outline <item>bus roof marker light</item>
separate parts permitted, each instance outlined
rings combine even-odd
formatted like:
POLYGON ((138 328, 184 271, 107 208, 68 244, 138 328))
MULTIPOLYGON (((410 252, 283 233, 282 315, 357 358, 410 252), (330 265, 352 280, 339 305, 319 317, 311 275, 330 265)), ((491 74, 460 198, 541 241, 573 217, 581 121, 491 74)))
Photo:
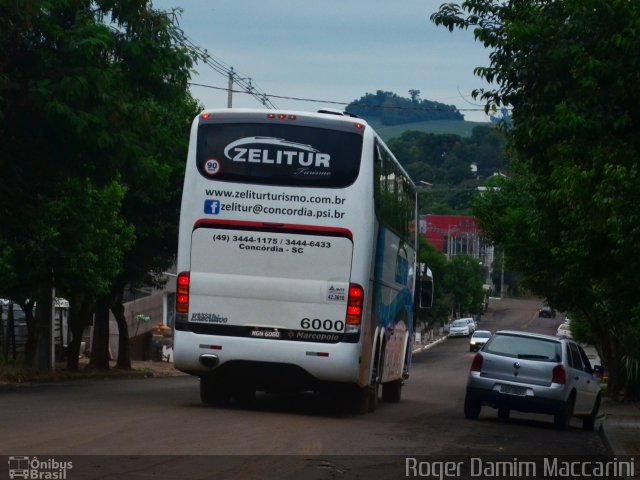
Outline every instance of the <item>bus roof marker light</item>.
POLYGON ((296 120, 297 118, 297 116, 296 115, 292 115, 292 114, 288 116, 288 119, 291 120, 296 120))
POLYGON ((202 119, 207 120, 210 118, 210 113, 202 113, 201 116, 202 119))
POLYGON ((283 120, 287 118, 288 117, 284 114, 278 114, 278 119, 283 120))
POLYGON ((356 123, 354 124, 355 128, 360 129, 364 128, 364 125, 360 123, 356 123))
POLYGON ((272 113, 268 113, 270 114, 267 114, 267 118, 270 119, 275 119, 276 117, 276 115, 272 113))

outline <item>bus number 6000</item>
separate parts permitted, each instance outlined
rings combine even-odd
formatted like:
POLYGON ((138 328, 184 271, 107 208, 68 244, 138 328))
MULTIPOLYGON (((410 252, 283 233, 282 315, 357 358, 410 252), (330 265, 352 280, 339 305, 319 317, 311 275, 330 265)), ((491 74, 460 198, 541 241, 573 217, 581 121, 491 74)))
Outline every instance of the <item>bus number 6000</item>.
POLYGON ((304 329, 312 329, 317 331, 322 329, 326 331, 342 331, 344 328, 344 322, 340 320, 332 321, 334 320, 326 319, 327 320, 315 319, 303 318, 301 321, 301 327, 304 329))

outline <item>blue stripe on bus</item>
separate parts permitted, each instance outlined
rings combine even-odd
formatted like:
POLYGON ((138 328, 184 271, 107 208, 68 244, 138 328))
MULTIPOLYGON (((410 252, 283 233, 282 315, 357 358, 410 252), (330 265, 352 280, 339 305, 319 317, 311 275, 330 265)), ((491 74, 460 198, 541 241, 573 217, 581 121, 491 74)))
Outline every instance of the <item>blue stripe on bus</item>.
POLYGON ((398 317, 398 313, 405 309, 406 313, 407 330, 413 331, 413 300, 410 288, 406 286, 399 292, 395 296, 390 305, 384 304, 382 293, 383 286, 381 281, 383 277, 386 234, 386 230, 383 226, 379 226, 375 260, 374 277, 374 288, 373 297, 375 308, 375 313, 378 323, 386 327, 394 323, 398 317))

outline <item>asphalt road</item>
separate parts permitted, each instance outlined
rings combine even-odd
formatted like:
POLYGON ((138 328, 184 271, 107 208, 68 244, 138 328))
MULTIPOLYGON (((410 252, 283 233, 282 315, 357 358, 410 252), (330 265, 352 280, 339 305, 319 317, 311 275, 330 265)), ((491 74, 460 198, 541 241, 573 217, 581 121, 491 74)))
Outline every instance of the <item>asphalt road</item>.
MULTIPOLYGON (((135 380, 105 380, 31 386, 0 392, 0 454, 52 456, 79 455, 120 455, 117 462, 105 457, 75 459, 77 463, 93 465, 94 476, 85 475, 70 478, 111 478, 109 473, 133 462, 136 466, 119 472, 119 478, 129 478, 131 472, 155 478, 214 478, 207 475, 217 472, 217 478, 262 478, 260 472, 273 473, 281 470, 280 478, 334 478, 350 473, 349 478, 365 478, 367 473, 388 471, 390 479, 399 467, 399 458, 408 456, 483 455, 595 455, 608 453, 597 432, 582 431, 579 420, 566 432, 555 431, 551 416, 513 412, 510 421, 500 421, 493 409, 485 407, 477 421, 466 420, 463 415, 463 403, 467 372, 473 355, 468 349, 468 339, 451 339, 414 356, 411 377, 403 389, 403 398, 400 404, 381 404, 375 413, 364 415, 340 414, 325 408, 313 394, 287 395, 258 394, 252 408, 220 408, 203 406, 199 399, 198 380, 188 376, 135 380), (277 455, 282 457, 241 457, 237 455, 277 455), (198 476, 205 464, 207 476, 198 476), (182 455, 201 455, 205 457, 175 457, 182 455), (328 460, 335 455, 343 462, 328 460), (353 463, 363 463, 358 470, 353 463)), ((536 314, 541 303, 534 301, 492 300, 489 311, 480 323, 482 329, 517 329, 553 333, 561 319, 539 319, 536 314)))

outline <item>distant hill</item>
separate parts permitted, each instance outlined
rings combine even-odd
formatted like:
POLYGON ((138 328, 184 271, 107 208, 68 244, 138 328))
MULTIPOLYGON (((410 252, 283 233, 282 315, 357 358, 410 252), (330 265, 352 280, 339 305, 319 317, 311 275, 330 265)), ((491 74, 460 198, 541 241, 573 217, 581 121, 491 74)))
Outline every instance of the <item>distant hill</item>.
POLYGON ((373 119, 366 121, 372 126, 385 142, 392 138, 398 137, 405 131, 413 130, 425 133, 442 134, 455 134, 465 138, 470 138, 474 127, 481 126, 488 126, 492 124, 485 122, 475 122, 455 120, 439 120, 427 121, 389 126, 382 125, 380 121, 373 119))
POLYGON ((412 130, 425 133, 442 134, 454 134, 467 138, 471 136, 473 128, 480 125, 487 125, 483 122, 467 122, 455 106, 428 100, 420 99, 420 90, 409 90, 411 98, 402 97, 392 92, 379 90, 374 94, 368 93, 348 105, 345 110, 367 120, 382 137, 386 141, 391 138, 398 137, 405 131, 412 130))

